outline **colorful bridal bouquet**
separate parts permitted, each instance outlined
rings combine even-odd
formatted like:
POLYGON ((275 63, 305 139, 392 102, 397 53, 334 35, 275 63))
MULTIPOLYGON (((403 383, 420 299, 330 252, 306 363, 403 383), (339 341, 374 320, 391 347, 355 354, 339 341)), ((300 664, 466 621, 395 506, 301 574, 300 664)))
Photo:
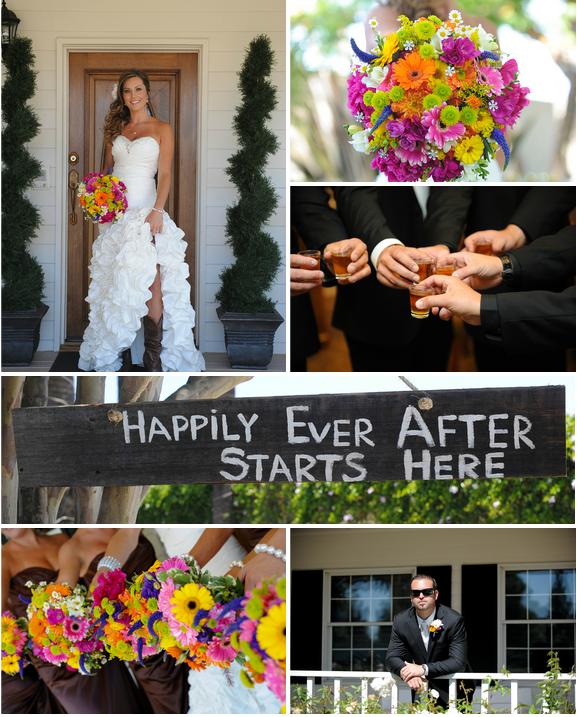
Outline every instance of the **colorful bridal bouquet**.
POLYGON ((60 666, 64 665, 69 669, 78 671, 85 675, 93 672, 108 660, 102 641, 99 636, 99 624, 95 619, 93 613, 93 602, 85 587, 80 585, 70 588, 66 583, 51 583, 41 582, 37 586, 30 582, 26 585, 31 588, 31 597, 27 608, 28 628, 32 643, 32 653, 43 661, 60 666))
POLYGON ((266 580, 250 592, 242 602, 242 611, 232 636, 232 644, 237 646, 246 658, 247 664, 241 675, 242 682, 250 687, 256 682, 265 682, 268 688, 284 703, 286 699, 286 580, 283 576, 277 580, 266 580))
POLYGON ((23 670, 27 663, 27 652, 28 636, 26 620, 23 618, 17 618, 9 611, 3 611, 1 619, 1 666, 2 672, 11 675, 22 674, 23 670))
POLYGON ((376 46, 371 54, 361 51, 352 39, 351 46, 362 64, 354 65, 348 80, 348 106, 358 124, 347 127, 350 141, 356 151, 375 155, 371 165, 393 182, 432 180, 436 182, 485 179, 488 175, 488 165, 500 147, 505 155, 505 168, 510 159, 510 150, 504 135, 506 128, 514 126, 528 101, 529 90, 518 82, 518 66, 514 59, 505 60, 494 39, 481 25, 474 27, 463 24, 460 12, 453 9, 444 23, 434 15, 411 22, 406 16, 400 16, 400 29, 384 37, 378 33, 376 20, 370 21, 376 36, 376 46))
POLYGON ((125 195, 126 185, 115 176, 98 173, 89 173, 78 186, 77 195, 86 218, 96 223, 106 223, 113 222, 120 218, 129 206, 125 195))

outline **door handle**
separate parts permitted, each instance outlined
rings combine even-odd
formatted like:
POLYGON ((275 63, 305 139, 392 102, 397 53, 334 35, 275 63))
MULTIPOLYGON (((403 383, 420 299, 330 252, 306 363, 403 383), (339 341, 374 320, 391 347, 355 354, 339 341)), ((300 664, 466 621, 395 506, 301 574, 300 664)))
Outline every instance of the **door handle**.
POLYGON ((75 169, 69 170, 68 181, 68 186, 70 190, 70 198, 71 212, 69 216, 70 222, 72 225, 76 225, 77 221, 76 206, 76 192, 79 182, 79 173, 75 169))

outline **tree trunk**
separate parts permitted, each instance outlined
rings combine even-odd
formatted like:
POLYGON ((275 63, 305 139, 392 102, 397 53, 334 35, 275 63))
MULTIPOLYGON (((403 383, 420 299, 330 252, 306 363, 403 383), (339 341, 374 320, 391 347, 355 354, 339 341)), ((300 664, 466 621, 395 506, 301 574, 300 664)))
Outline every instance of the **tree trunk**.
MULTIPOLYGON (((29 488, 20 488, 19 493, 18 521, 22 523, 48 523, 47 500, 46 489, 41 487, 31 487, 29 488)), ((43 407, 47 405, 48 399, 48 376, 27 376, 24 383, 21 407, 43 407)))
MULTIPOLYGON (((99 520, 100 523, 135 523, 141 503, 148 490, 148 486, 110 486, 106 486, 103 491, 99 520)), ((162 387, 162 377, 150 376, 142 377, 119 377, 119 403, 126 403, 150 401, 158 400, 162 387)))
MULTIPOLYGON (((74 494, 66 487, 48 487, 41 489, 46 495, 47 522, 52 523, 57 522, 60 512, 67 522, 76 522, 76 508, 74 494)), ((75 398, 74 376, 50 376, 48 387, 48 406, 62 406, 74 404, 75 398)))
MULTIPOLYGON (((98 518, 103 492, 103 486, 83 487, 73 487, 73 494, 75 499, 76 515, 76 521, 80 523, 96 523, 98 518)), ((77 378, 76 404, 104 404, 106 376, 81 376, 77 378)))
POLYGON ((165 400, 184 400, 207 399, 220 397, 233 390, 235 386, 253 378, 249 376, 191 376, 186 383, 165 400))
POLYGON ((18 475, 16 449, 13 428, 13 419, 12 410, 21 404, 22 394, 25 378, 24 376, 11 376, 2 378, 2 490, 2 523, 16 523, 18 514, 18 475))

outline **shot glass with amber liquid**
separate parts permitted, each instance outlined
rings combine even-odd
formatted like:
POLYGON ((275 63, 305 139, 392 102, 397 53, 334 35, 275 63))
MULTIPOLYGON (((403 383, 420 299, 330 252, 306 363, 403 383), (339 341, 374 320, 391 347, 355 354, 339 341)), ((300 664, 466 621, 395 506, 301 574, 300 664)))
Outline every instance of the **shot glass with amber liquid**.
POLYGON ((435 293, 434 289, 430 288, 425 288, 418 285, 413 285, 409 288, 410 308, 412 317, 418 319, 424 319, 429 317, 430 313, 430 308, 420 309, 416 307, 416 302, 421 298, 425 296, 429 296, 435 293))
POLYGON ((331 250, 331 257, 334 275, 338 279, 343 279, 348 278, 351 276, 348 270, 348 266, 351 262, 352 247, 339 250, 331 250))
POLYGON ((419 283, 423 281, 434 273, 435 263, 435 259, 430 256, 422 256, 415 259, 418 266, 419 283))
POLYGON ((320 262, 321 254, 319 250, 303 250, 298 252, 299 255, 304 256, 308 258, 316 260, 316 266, 312 267, 311 266, 311 270, 320 270, 320 262))
POLYGON ((438 275, 451 276, 457 268, 456 260, 449 255, 443 256, 437 258, 435 266, 434 273, 438 275))
POLYGON ((481 255, 493 256, 492 243, 490 239, 478 239, 475 241, 474 252, 475 253, 483 254, 481 255))

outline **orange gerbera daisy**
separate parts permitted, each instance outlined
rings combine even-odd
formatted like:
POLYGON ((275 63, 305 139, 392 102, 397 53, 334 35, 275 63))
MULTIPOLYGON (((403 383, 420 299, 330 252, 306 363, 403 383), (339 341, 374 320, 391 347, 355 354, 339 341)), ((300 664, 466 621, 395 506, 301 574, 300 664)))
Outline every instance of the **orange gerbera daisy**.
POLYGON ((396 62, 393 72, 395 79, 403 89, 407 90, 412 89, 416 89, 428 81, 435 73, 436 69, 435 60, 422 58, 418 51, 413 51, 404 57, 396 62))
MULTIPOLYGON (((396 116, 404 118, 410 118, 416 115, 419 116, 422 114, 423 108, 422 102, 424 97, 431 92, 427 84, 418 89, 405 94, 401 101, 390 104, 396 116)), ((377 132, 382 127, 386 127, 386 123, 384 123, 378 128, 377 132)))
POLYGON ((104 192, 98 190, 95 194, 95 200, 96 204, 100 206, 103 205, 107 204, 108 199, 108 195, 104 192))
POLYGON ((479 109, 482 105, 482 101, 478 97, 474 95, 470 95, 467 99, 466 101, 467 105, 474 109, 479 109))

